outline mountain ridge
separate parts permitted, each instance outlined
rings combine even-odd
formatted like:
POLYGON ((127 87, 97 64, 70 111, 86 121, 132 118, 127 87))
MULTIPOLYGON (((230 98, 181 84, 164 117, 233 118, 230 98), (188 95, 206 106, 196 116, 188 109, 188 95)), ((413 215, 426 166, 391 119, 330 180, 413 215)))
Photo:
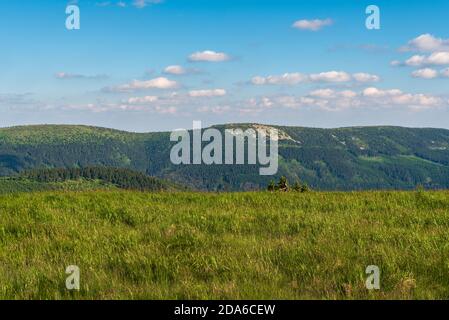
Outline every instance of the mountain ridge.
POLYGON ((394 126, 364 126, 333 128, 317 128, 270 125, 254 123, 238 123, 211 126, 220 130, 238 127, 244 129, 255 126, 269 126, 283 131, 290 139, 281 139, 279 145, 280 162, 278 175, 274 177, 259 177, 257 166, 247 165, 228 166, 224 165, 189 165, 175 166, 170 161, 170 150, 175 143, 170 141, 170 132, 152 132, 142 133, 82 125, 41 125, 19 126, 0 128, 0 176, 13 175, 24 170, 36 168, 65 168, 95 166, 124 167, 202 190, 217 191, 263 189, 271 179, 276 179, 281 175, 287 176, 291 181, 302 180, 315 189, 332 190, 399 189, 411 189, 420 184, 433 189, 449 188, 449 130, 438 128, 413 128, 394 126))
MULTIPOLYGON (((203 129, 219 127, 259 125, 277 128, 315 129, 326 130, 352 129, 375 128, 388 128, 411 129, 423 130, 427 129, 438 130, 444 130, 449 131, 449 128, 435 127, 416 127, 393 125, 358 125, 350 126, 328 127, 301 126, 272 124, 255 122, 238 122, 234 123, 215 124, 204 127, 203 129)), ((138 134, 167 133, 171 132, 170 130, 152 131, 136 131, 107 127, 83 124, 44 124, 15 125, 0 127, 0 131, 16 129, 39 128, 57 127, 66 128, 87 128, 114 131, 125 133, 138 134)), ((187 130, 191 130, 191 128, 184 128, 187 130)))

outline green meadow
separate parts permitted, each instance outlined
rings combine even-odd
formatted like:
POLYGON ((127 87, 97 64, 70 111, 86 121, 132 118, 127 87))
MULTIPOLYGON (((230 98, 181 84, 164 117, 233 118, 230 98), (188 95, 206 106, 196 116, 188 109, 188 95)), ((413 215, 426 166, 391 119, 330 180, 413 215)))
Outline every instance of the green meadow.
POLYGON ((440 191, 328 193, 324 192, 294 193, 205 193, 171 192, 150 193, 108 189, 93 191, 49 191, 0 195, 0 299, 449 299, 449 191, 440 191), (365 268, 375 264, 381 269, 380 290, 369 291, 365 287, 365 268), (80 267, 80 291, 68 291, 65 287, 65 270, 70 264, 80 267))

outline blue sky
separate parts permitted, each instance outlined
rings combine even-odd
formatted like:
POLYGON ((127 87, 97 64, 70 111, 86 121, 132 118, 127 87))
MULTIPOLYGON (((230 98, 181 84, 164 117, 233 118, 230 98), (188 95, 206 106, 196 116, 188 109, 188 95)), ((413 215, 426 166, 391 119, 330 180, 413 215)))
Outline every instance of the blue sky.
POLYGON ((0 90, 1 126, 48 123, 87 124, 136 131, 170 130, 181 127, 189 128, 194 120, 201 120, 206 125, 234 122, 255 122, 273 124, 327 127, 370 125, 395 125, 419 127, 449 127, 449 23, 447 17, 449 6, 447 1, 380 1, 344 1, 230 0, 94 1, 84 0, 74 1, 80 10, 81 30, 67 30, 65 26, 67 1, 50 0, 0 2, 0 38, 2 42, 0 90), (365 26, 365 7, 373 4, 380 8, 381 30, 368 30, 365 26))

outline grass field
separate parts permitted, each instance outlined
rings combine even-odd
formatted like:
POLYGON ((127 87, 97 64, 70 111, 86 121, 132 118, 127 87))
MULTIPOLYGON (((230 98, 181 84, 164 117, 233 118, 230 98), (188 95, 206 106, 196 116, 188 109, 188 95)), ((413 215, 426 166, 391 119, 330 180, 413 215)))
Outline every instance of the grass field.
POLYGON ((102 191, 55 191, 0 195, 0 299, 413 299, 449 299, 449 192, 391 192, 278 194, 264 193, 148 193, 108 190, 102 191), (65 270, 68 265, 78 265, 81 271, 81 289, 78 293, 65 290, 65 270), (381 291, 368 291, 365 287, 365 268, 369 265, 378 265, 381 271, 381 291))

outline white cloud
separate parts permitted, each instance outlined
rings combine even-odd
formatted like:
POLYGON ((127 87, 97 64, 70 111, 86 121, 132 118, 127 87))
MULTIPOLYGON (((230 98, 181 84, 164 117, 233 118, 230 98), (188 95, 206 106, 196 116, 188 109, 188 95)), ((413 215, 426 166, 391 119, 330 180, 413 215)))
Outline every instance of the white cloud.
POLYGON ((415 55, 411 57, 407 60, 405 61, 405 65, 409 66, 418 67, 426 65, 448 65, 449 63, 449 52, 434 52, 428 56, 422 55, 415 55))
POLYGON ((315 19, 313 20, 299 20, 294 23, 292 27, 296 28, 296 29, 312 31, 318 31, 322 29, 323 27, 332 25, 333 21, 330 19, 321 20, 319 19, 315 19))
POLYGON ((376 98, 390 96, 394 96, 401 95, 402 93, 402 91, 398 89, 382 90, 374 87, 370 87, 368 88, 367 88, 362 91, 362 95, 366 97, 371 97, 376 98))
POLYGON ((139 90, 158 89, 170 89, 177 88, 178 84, 176 81, 170 80, 164 77, 161 77, 153 79, 147 81, 135 80, 130 83, 111 88, 107 88, 106 92, 107 91, 118 92, 130 92, 139 90))
POLYGON ((427 63, 433 65, 445 65, 449 64, 449 52, 433 52, 427 59, 427 63))
POLYGON ((221 52, 217 52, 209 50, 205 50, 207 51, 197 52, 194 53, 189 56, 189 60, 193 62, 221 62, 230 60, 230 56, 225 53, 221 52))
POLYGON ((351 80, 351 77, 348 73, 340 71, 332 71, 328 72, 324 72, 317 74, 311 74, 310 76, 310 80, 314 82, 347 82, 351 80))
MULTIPOLYGON (((316 108, 328 111, 341 111, 353 108, 375 109, 373 110, 395 108, 403 108, 411 110, 420 110, 432 108, 448 107, 448 101, 436 96, 418 93, 405 93, 398 89, 381 89, 374 87, 370 87, 357 92, 350 90, 337 91, 329 88, 316 90, 304 96, 294 96, 290 95, 282 96, 277 96, 270 98, 271 104, 280 107, 292 108, 296 109, 301 108, 316 108)), ((256 102, 247 104, 247 109, 254 113, 254 110, 263 110, 263 106, 260 99, 256 100, 252 99, 256 102)))
POLYGON ((314 97, 327 98, 334 97, 335 95, 335 91, 331 89, 320 89, 318 90, 312 91, 309 95, 314 97))
POLYGON ((449 76, 449 68, 446 68, 439 71, 434 69, 428 68, 423 68, 425 69, 420 69, 413 72, 412 73, 412 77, 419 78, 427 79, 444 78, 448 78, 449 76))
POLYGON ((168 74, 177 75, 182 75, 187 73, 187 71, 184 67, 177 65, 171 65, 173 66, 169 66, 164 69, 164 73, 168 74))
POLYGON ((267 80, 265 79, 268 79, 260 76, 257 76, 252 78, 251 83, 255 85, 263 85, 267 84, 267 80))
POLYGON ((163 72, 164 73, 170 75, 174 75, 178 76, 185 75, 194 74, 198 74, 202 72, 198 69, 194 68, 186 68, 182 66, 178 65, 172 65, 167 67, 166 67, 163 72))
POLYGON ((339 91, 339 95, 344 98, 353 98, 357 96, 357 93, 353 91, 349 90, 344 90, 340 92, 339 91))
POLYGON ((405 65, 410 66, 420 66, 424 64, 425 64, 426 58, 426 56, 422 55, 415 55, 409 58, 409 59, 405 61, 405 65))
POLYGON ((252 84, 257 85, 295 85, 299 83, 307 81, 308 77, 307 76, 300 73, 286 73, 282 75, 272 75, 265 77, 258 76, 254 77, 251 81, 252 84))
POLYGON ((353 74, 353 78, 358 82, 364 82, 362 83, 369 82, 376 82, 380 81, 380 77, 379 76, 366 73, 355 73, 357 74, 353 74))
POLYGON ((405 106, 409 108, 414 110, 423 109, 442 106, 444 102, 441 98, 434 96, 423 94, 417 94, 405 93, 398 89, 385 90, 374 88, 368 88, 363 91, 363 95, 369 99, 364 103, 369 104, 376 106, 383 106, 388 107, 396 105, 399 106, 405 106))
POLYGON ((365 109, 376 110, 397 108, 414 111, 437 108, 449 107, 449 100, 437 96, 420 93, 409 93, 396 89, 383 89, 375 87, 370 87, 359 90, 338 90, 334 88, 323 88, 314 90, 307 94, 298 96, 290 95, 283 95, 263 96, 252 98, 242 101, 237 100, 224 105, 204 104, 207 100, 190 98, 195 97, 211 97, 223 95, 223 89, 190 91, 186 94, 172 93, 158 97, 154 96, 147 96, 130 98, 118 104, 104 104, 92 105, 91 110, 96 112, 113 110, 150 112, 166 114, 178 114, 181 107, 188 106, 189 110, 200 113, 223 114, 236 111, 245 114, 256 115, 273 108, 314 109, 336 112, 351 109, 365 109))
MULTIPOLYGON (((448 105, 442 98, 435 96, 418 93, 419 94, 405 93, 398 89, 388 89, 386 90, 373 87, 368 87, 357 93, 353 91, 332 91, 332 94, 323 94, 317 95, 317 92, 312 92, 308 95, 311 99, 306 99, 302 97, 295 99, 296 103, 295 107, 317 107, 325 110, 334 111, 345 110, 349 108, 364 108, 377 109, 398 107, 405 108, 412 110, 419 110, 431 108, 436 108, 448 105)), ((290 99, 288 107, 294 105, 290 99)))
POLYGON ((309 97, 326 99, 335 98, 347 98, 345 99, 353 98, 357 96, 357 93, 351 90, 336 91, 332 89, 327 88, 325 89, 320 89, 312 91, 308 94, 309 97))
MULTIPOLYGON (((279 98, 280 97, 271 98, 264 96, 260 97, 257 97, 248 99, 239 103, 237 107, 238 111, 242 114, 247 114, 254 115, 259 114, 262 112, 275 106, 275 103, 274 99, 278 100, 279 98)), ((277 103, 280 105, 278 102, 277 103)))
POLYGON ((155 102, 159 100, 160 99, 156 96, 145 96, 141 97, 132 97, 127 100, 127 103, 130 104, 146 104, 155 102))
POLYGON ((189 91, 189 96, 197 98, 198 97, 221 97, 226 95, 226 90, 222 89, 215 89, 211 90, 195 90, 189 91))
POLYGON ((266 108, 270 108, 274 106, 274 105, 273 101, 269 98, 267 97, 263 97, 261 101, 262 106, 266 108))
POLYGON ((371 82, 378 82, 380 79, 380 77, 376 75, 365 73, 356 73, 352 75, 346 72, 340 71, 330 71, 316 74, 312 74, 308 75, 300 73, 286 73, 282 75, 270 75, 266 77, 258 76, 252 78, 251 83, 254 85, 296 85, 301 83, 310 82, 348 82, 352 81, 364 83, 371 82))
POLYGON ((395 96, 391 100, 396 104, 401 105, 406 105, 412 109, 424 109, 428 108, 435 107, 442 104, 441 98, 431 96, 423 94, 404 94, 395 96))
POLYGON ((445 51, 449 51, 449 39, 437 38, 430 34, 423 34, 412 40, 408 42, 407 46, 401 48, 402 51, 413 51, 426 52, 445 51))
MULTIPOLYGON (((396 60, 391 62, 391 65, 396 66, 402 66, 421 67, 430 66, 449 65, 449 39, 445 39, 437 38, 429 34, 424 34, 408 42, 407 46, 402 47, 400 50, 404 52, 411 51, 426 53, 428 54, 415 54, 402 63, 402 62, 396 60)), ((428 68, 425 68, 426 72, 419 70, 412 73, 413 76, 425 78, 436 78, 435 73, 430 72, 428 68)))
POLYGON ((438 71, 435 70, 430 68, 423 68, 425 69, 420 69, 413 72, 412 73, 412 77, 416 78, 431 79, 437 78, 439 74, 438 75, 438 71))

